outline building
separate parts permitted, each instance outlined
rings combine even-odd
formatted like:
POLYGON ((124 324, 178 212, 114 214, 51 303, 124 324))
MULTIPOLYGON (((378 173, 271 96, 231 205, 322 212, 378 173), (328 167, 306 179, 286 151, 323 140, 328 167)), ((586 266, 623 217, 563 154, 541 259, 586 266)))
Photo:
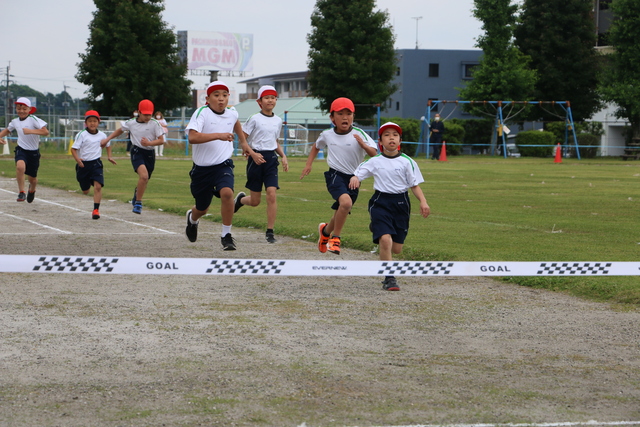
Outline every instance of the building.
POLYGON ((240 95, 240 102, 250 99, 256 99, 259 88, 264 85, 271 85, 275 87, 279 95, 279 98, 295 98, 308 96, 308 85, 307 80, 308 70, 301 72, 297 72, 277 74, 265 76, 244 80, 239 82, 247 85, 246 92, 240 95))
MULTIPOLYGON (((442 50, 402 49, 396 51, 398 66, 393 82, 398 88, 385 105, 385 114, 391 117, 414 118, 419 119, 425 115, 428 100, 459 100, 458 94, 459 90, 471 77, 472 69, 480 63, 482 50, 442 50)), ((441 105, 438 112, 434 108, 431 113, 439 112, 445 118, 472 118, 469 114, 463 113, 461 108, 456 108, 455 104, 441 105)))

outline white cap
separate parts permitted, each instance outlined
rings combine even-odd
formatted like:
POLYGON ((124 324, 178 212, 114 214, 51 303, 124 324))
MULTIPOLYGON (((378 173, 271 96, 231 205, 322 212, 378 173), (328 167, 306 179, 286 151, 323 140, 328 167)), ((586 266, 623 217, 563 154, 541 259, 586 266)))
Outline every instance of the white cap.
POLYGON ((213 91, 220 90, 224 90, 228 92, 229 92, 229 89, 227 85, 221 81, 214 81, 208 85, 206 92, 208 97, 213 91))
POLYGON ((276 91, 275 87, 274 87, 270 85, 265 85, 261 87, 260 88, 258 92, 258 99, 262 98, 264 96, 272 95, 277 97, 278 95, 277 91, 276 91))
POLYGON ((36 108, 34 107, 32 107, 31 102, 28 98, 24 97, 21 97, 16 100, 15 104, 21 104, 27 106, 29 109, 30 107, 30 114, 32 114, 36 112, 36 108))

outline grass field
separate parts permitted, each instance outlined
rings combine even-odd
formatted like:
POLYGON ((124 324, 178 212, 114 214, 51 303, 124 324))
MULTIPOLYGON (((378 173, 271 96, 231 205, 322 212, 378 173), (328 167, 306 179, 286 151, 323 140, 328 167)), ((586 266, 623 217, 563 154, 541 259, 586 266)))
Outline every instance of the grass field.
MULTIPOLYGON (((555 164, 552 159, 470 156, 450 157, 448 162, 436 162, 422 158, 417 160, 426 181, 422 186, 432 210, 431 216, 426 220, 420 217, 414 204, 411 227, 402 258, 414 260, 489 261, 637 261, 640 257, 640 238, 638 234, 640 163, 622 161, 616 158, 585 160, 564 159, 563 164, 555 164)), ((323 173, 327 168, 325 160, 317 160, 311 175, 300 181, 305 158, 289 158, 290 172, 280 174, 279 206, 276 233, 313 241, 317 240, 317 223, 329 220, 331 201, 325 187, 323 173)), ((166 149, 164 158, 159 158, 144 200, 145 209, 154 208, 182 215, 193 203, 189 188, 191 161, 181 150, 166 149)), ((640 303, 640 277, 611 277, 541 278, 515 277, 506 279, 522 285, 545 288, 617 304, 636 306, 640 303)), ((363 183, 359 199, 343 233, 343 246, 369 251, 375 250, 368 228, 367 200, 372 192, 372 179, 363 183)), ((38 179, 41 185, 79 191, 74 172, 75 163, 71 156, 44 152, 38 179)), ((127 157, 120 155, 117 167, 105 162, 105 199, 130 200, 137 178, 127 157)), ((264 228, 266 220, 264 200, 258 208, 243 208, 234 218, 234 226, 264 228)), ((243 190, 245 181, 244 159, 236 159, 236 191, 243 190)), ((0 172, 6 176, 15 176, 13 156, 5 156, 0 159, 0 172)), ((214 201, 209 219, 220 221, 218 202, 214 201)))

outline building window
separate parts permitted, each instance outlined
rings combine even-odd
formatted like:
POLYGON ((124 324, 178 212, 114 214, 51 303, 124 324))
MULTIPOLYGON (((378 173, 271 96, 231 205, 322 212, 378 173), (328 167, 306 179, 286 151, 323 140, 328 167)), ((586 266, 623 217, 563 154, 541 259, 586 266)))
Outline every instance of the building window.
POLYGON ((400 76, 400 67, 397 67, 396 76, 400 76))
POLYGON ((439 64, 435 63, 430 63, 429 66, 429 77, 439 77, 439 64))
POLYGON ((465 79, 471 79, 474 77, 472 76, 473 70, 480 64, 474 63, 466 63, 468 64, 463 63, 462 66, 462 78, 465 79))
POLYGON ((396 102, 396 110, 399 111, 400 109, 400 102, 396 102))

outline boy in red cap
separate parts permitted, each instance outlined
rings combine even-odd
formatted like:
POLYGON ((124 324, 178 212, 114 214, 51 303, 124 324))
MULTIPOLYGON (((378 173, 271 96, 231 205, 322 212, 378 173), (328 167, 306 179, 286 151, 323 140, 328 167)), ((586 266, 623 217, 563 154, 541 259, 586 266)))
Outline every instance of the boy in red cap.
POLYGON ((34 115, 36 108, 31 106, 30 99, 23 97, 19 97, 15 103, 18 118, 13 119, 5 129, 0 132, 0 144, 7 144, 3 138, 15 130, 18 135, 17 145, 15 149, 16 179, 18 183, 19 190, 17 201, 22 203, 26 199, 28 203, 32 203, 34 199, 37 183, 37 174, 40 163, 40 154, 39 150, 40 136, 48 136, 49 132, 47 128, 47 123, 34 115), (25 175, 28 176, 29 186, 28 193, 25 193, 25 175))
POLYGON ((153 118, 154 109, 154 105, 150 100, 146 99, 139 102, 138 109, 139 115, 122 123, 121 127, 100 142, 103 149, 113 139, 121 135, 125 132, 129 132, 132 145, 130 154, 132 166, 134 170, 139 176, 132 200, 133 207, 132 212, 137 214, 141 214, 142 208, 142 199, 147 187, 148 183, 155 168, 155 156, 154 147, 160 145, 164 144, 164 131, 158 121, 153 118))
MULTIPOLYGON (((98 130, 100 122, 100 116, 98 112, 94 110, 90 110, 85 113, 85 129, 78 133, 71 148, 72 154, 76 162, 76 178, 80 185, 83 194, 88 194, 91 186, 94 186, 94 208, 92 212, 92 219, 96 220, 100 218, 99 208, 102 196, 102 187, 104 186, 103 165, 100 159, 102 152, 101 141, 107 137, 103 132, 98 130)), ((108 159, 112 164, 117 165, 116 161, 112 157, 112 149, 109 142, 106 147, 108 159)))
POLYGON ((355 107, 350 99, 342 97, 333 101, 330 108, 330 117, 334 125, 333 128, 323 131, 311 149, 300 179, 302 179, 311 172, 313 161, 321 149, 328 148, 327 162, 330 169, 324 173, 328 191, 336 202, 331 206, 335 211, 329 223, 320 223, 318 229, 319 235, 318 248, 321 253, 329 252, 340 254, 341 232, 353 205, 358 197, 358 189, 349 189, 349 182, 356 168, 364 159, 365 154, 372 157, 378 153, 375 141, 359 128, 353 126, 355 107))
POLYGON ((233 162, 231 158, 234 152, 234 132, 237 136, 244 155, 252 157, 256 164, 264 163, 264 159, 252 150, 247 144, 237 112, 234 108, 228 108, 229 96, 228 86, 220 81, 213 81, 207 88, 207 104, 194 112, 186 129, 189 142, 192 146, 193 167, 190 172, 191 181, 190 188, 196 204, 186 214, 187 224, 185 233, 189 241, 195 242, 197 238, 199 219, 207 213, 214 196, 221 199, 221 212, 222 222, 221 243, 225 251, 236 250, 236 245, 231 233, 232 220, 234 212, 234 202, 233 193, 234 183, 233 162))
POLYGON ((248 158, 246 169, 247 179, 246 188, 250 189, 250 196, 246 196, 245 192, 240 192, 236 195, 234 205, 234 214, 245 204, 255 207, 261 203, 261 192, 264 185, 266 193, 267 209, 267 227, 265 237, 268 243, 275 243, 274 227, 277 211, 276 190, 279 189, 278 182, 278 154, 281 158, 284 172, 288 171, 288 160, 278 141, 282 127, 282 119, 273 113, 278 95, 275 87, 268 85, 264 85, 259 89, 257 101, 261 109, 259 113, 252 115, 243 126, 243 131, 249 145, 265 162, 261 164, 257 164, 252 157, 248 158))
MULTIPOLYGON (((420 214, 426 219, 430 213, 430 208, 419 185, 424 180, 416 163, 408 156, 399 152, 402 133, 401 127, 391 121, 381 126, 378 133, 380 139, 381 153, 359 165, 350 181, 349 188, 355 189, 359 188, 361 181, 371 176, 374 177, 374 193, 369 201, 368 208, 370 216, 370 229, 373 235, 373 242, 379 245, 380 261, 392 261, 392 254, 400 254, 409 229, 410 209, 410 199, 408 195, 409 188, 420 202, 420 214)), ((383 282, 383 289, 389 291, 400 291, 394 276, 386 276, 383 282)))

